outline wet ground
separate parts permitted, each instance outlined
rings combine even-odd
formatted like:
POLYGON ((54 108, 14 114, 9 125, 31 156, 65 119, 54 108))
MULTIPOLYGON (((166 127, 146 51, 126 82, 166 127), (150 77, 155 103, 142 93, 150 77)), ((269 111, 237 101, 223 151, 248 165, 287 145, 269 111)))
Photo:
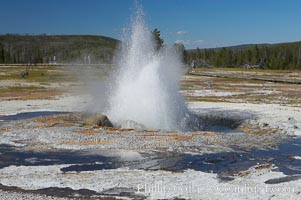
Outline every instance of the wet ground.
MULTIPOLYGON (((216 153, 194 154, 188 154, 176 152, 160 152, 152 151, 140 153, 141 157, 134 159, 126 159, 116 156, 123 149, 113 150, 115 149, 89 150, 83 150, 35 149, 29 150, 23 146, 18 147, 4 144, 0 144, 0 168, 8 167, 12 165, 19 166, 38 166, 68 164, 69 166, 60 169, 62 173, 90 171, 109 169, 114 169, 126 167, 130 169, 150 170, 153 171, 160 170, 171 171, 175 173, 181 173, 189 169, 204 172, 217 174, 220 181, 229 181, 233 180, 238 176, 243 176, 247 175, 247 170, 255 166, 272 169, 283 173, 288 176, 281 178, 269 179, 265 184, 275 184, 297 180, 301 179, 301 138, 296 136, 286 137, 286 139, 272 148, 258 149, 245 149, 234 145, 230 147, 235 151, 216 153)), ((88 197, 99 194, 89 190, 73 190, 69 188, 47 188, 43 189, 30 191, 42 194, 48 194, 59 193, 59 196, 70 197, 78 195, 84 197, 88 197)), ((64 112, 40 111, 42 112, 33 112, 21 113, 14 115, 0 117, 0 121, 4 123, 17 120, 24 120, 37 117, 68 113, 64 112)), ((210 131, 226 133, 229 132, 233 133, 233 129, 223 126, 214 126, 210 125, 210 131)), ((6 186, 0 185, 0 188, 5 190, 14 189, 6 186)), ((131 192, 122 196, 131 197, 135 193, 131 192)), ((108 194, 109 198, 111 191, 107 191, 101 194, 108 194)), ((238 130, 237 133, 242 134, 238 130)), ((15 189, 19 191, 19 187, 15 189)))
POLYGON ((0 168, 12 165, 21 166, 19 165, 32 166, 46 165, 69 164, 73 165, 61 169, 62 172, 77 171, 75 172, 109 169, 114 169, 122 167, 128 167, 131 169, 158 170, 164 170, 176 172, 181 172, 188 169, 192 169, 198 171, 218 173, 220 180, 232 180, 233 176, 254 166, 259 164, 274 165, 278 168, 274 170, 280 171, 287 175, 301 175, 301 158, 301 144, 301 138, 291 138, 290 140, 279 145, 277 149, 248 151, 238 150, 235 152, 216 153, 200 155, 164 153, 157 153, 143 154, 143 159, 133 160, 123 160, 117 157, 109 156, 108 151, 98 152, 97 154, 87 151, 75 151, 73 150, 33 152, 35 151, 24 151, 21 147, 17 147, 6 145, 0 145, 0 168))
MULTIPOLYGON (((301 157, 301 137, 290 137, 273 149, 255 150, 251 151, 242 149, 239 147, 232 146, 231 148, 235 150, 234 152, 210 153, 211 154, 196 155, 166 152, 160 152, 142 153, 142 159, 132 161, 122 160, 117 157, 111 156, 113 150, 105 150, 95 153, 91 151, 75 150, 62 150, 40 151, 24 151, 23 147, 17 147, 4 144, 0 145, 0 168, 6 167, 12 165, 20 166, 21 165, 30 166, 66 164, 73 164, 70 166, 62 169, 63 172, 74 171, 89 171, 107 169, 114 169, 122 167, 128 167, 132 169, 157 170, 166 170, 176 172, 180 172, 184 170, 191 169, 198 171, 217 173, 221 179, 230 180, 232 176, 253 166, 259 164, 269 164, 277 166, 277 170, 289 175, 301 174, 301 159, 294 159, 301 157)), ((13 115, 5 116, 0 117, 0 121, 5 121, 20 120, 44 116, 69 113, 67 112, 45 111, 40 111, 36 112, 26 112, 13 115)), ((233 129, 223 126, 208 126, 210 131, 221 132, 221 130, 225 135, 228 131, 233 133, 233 129)), ((241 133, 238 129, 236 133, 241 133)))

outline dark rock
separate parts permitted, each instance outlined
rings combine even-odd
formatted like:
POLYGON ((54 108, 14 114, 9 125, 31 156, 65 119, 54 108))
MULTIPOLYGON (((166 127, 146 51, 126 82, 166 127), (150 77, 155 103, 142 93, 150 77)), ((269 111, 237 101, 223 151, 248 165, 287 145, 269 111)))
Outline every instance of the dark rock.
POLYGON ((98 114, 94 115, 90 115, 86 116, 84 122, 87 124, 91 124, 99 126, 114 127, 113 125, 106 115, 98 114))

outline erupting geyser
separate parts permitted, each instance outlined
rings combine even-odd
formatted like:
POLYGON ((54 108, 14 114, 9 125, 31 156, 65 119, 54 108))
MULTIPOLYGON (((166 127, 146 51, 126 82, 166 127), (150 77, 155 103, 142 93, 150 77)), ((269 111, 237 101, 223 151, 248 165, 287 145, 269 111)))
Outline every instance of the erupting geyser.
POLYGON ((199 119, 188 111, 184 101, 179 92, 179 81, 182 71, 181 69, 182 65, 180 57, 173 48, 163 48, 157 51, 151 32, 145 24, 142 9, 138 8, 136 14, 133 19, 129 35, 125 37, 121 50, 117 57, 119 58, 118 65, 119 69, 118 74, 114 79, 115 83, 113 91, 110 95, 109 100, 109 108, 106 112, 112 121, 118 124, 126 120, 131 120, 150 128, 169 130, 183 130, 200 129, 199 119))

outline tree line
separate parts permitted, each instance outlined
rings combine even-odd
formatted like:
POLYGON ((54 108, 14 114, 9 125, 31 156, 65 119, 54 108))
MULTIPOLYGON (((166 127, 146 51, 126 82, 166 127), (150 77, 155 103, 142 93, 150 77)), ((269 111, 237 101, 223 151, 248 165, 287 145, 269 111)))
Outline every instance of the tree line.
POLYGON ((287 43, 270 45, 266 44, 260 45, 249 45, 232 47, 220 48, 206 49, 186 50, 184 53, 185 62, 190 63, 194 60, 199 61, 197 67, 207 66, 222 67, 253 67, 267 69, 301 69, 301 42, 295 42, 293 43, 287 43))
POLYGON ((4 35, 0 35, 0 63, 7 64, 28 63, 32 64, 39 63, 49 63, 53 62, 64 63, 86 63, 89 57, 89 62, 97 64, 98 63, 108 63, 112 61, 115 50, 117 48, 119 41, 111 38, 101 36, 81 35, 33 35, 8 34, 4 35))
MULTIPOLYGON (((87 57, 91 63, 109 63, 113 61, 114 53, 120 41, 110 38, 101 36, 81 35, 27 35, 7 34, 5 35, 0 35, 0 64, 35 63, 50 63, 54 61, 61 63, 71 63, 69 62, 83 63, 87 62, 87 57)), ((291 43, 286 43, 270 45, 271 44, 248 45, 244 45, 229 47, 205 49, 186 50, 183 44, 174 44, 176 50, 183 54, 184 62, 190 64, 194 59, 197 67, 253 67, 267 69, 301 69, 301 42, 295 42, 291 43)), ((153 29, 152 34, 158 50, 164 45, 164 41, 161 37, 159 29, 153 29)))

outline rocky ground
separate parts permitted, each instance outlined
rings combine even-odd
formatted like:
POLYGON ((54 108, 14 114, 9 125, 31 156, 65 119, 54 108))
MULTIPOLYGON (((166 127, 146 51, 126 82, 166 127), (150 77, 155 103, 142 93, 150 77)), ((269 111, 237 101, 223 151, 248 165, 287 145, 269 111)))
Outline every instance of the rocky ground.
MULTIPOLYGON (((301 109, 296 102, 300 96, 290 95, 285 92, 296 94, 300 88, 282 83, 267 83, 241 82, 226 80, 228 87, 222 87, 224 82, 220 79, 196 76, 186 76, 183 81, 182 92, 189 101, 187 106, 207 124, 205 130, 190 132, 151 130, 129 121, 116 128, 99 126, 84 119, 83 115, 92 97, 86 94, 76 95, 71 93, 44 99, 1 99, 0 122, 0 199, 65 199, 76 198, 99 199, 224 199, 301 199, 301 141, 299 137, 301 133, 301 109), (280 102, 275 94, 289 98, 280 102), (261 88, 264 93, 256 92, 256 88, 261 88), (266 103, 262 96, 271 101, 266 103), (253 95, 246 95, 248 89, 253 95), (254 96, 262 101, 254 101, 254 96), (236 90, 231 88, 234 83, 236 90)), ((51 88, 57 88, 56 83, 49 83, 51 88)))

